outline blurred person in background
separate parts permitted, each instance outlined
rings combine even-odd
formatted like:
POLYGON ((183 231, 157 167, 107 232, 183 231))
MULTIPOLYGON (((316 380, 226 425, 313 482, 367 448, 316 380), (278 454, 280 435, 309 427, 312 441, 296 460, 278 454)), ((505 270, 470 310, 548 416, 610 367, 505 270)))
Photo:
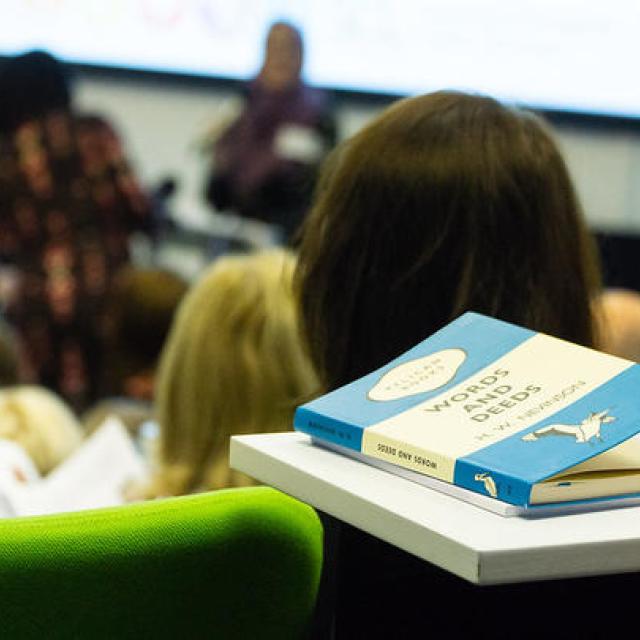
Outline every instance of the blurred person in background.
POLYGON ((134 437, 142 423, 153 418, 153 401, 157 364, 171 326, 175 312, 188 288, 187 281, 171 271, 161 268, 144 268, 131 266, 121 270, 116 276, 107 306, 108 329, 102 393, 103 399, 82 416, 82 421, 88 431, 92 431, 101 424, 108 415, 117 415, 134 437))
POLYGON ((275 249, 258 253, 223 257, 214 262, 189 291, 180 306, 161 358, 155 397, 159 434, 156 450, 156 475, 151 485, 138 491, 141 497, 184 494, 197 491, 252 484, 252 479, 228 467, 229 440, 232 435, 291 430, 294 407, 315 390, 316 377, 301 345, 292 288, 292 277, 295 261, 293 255, 285 250, 275 249))
POLYGON ((41 387, 23 385, 0 389, 0 439, 12 441, 23 448, 41 475, 46 475, 55 468, 73 452, 82 442, 83 432, 79 422, 70 407, 55 394, 41 387))
POLYGON ((267 35, 264 62, 258 75, 246 86, 244 107, 239 115, 213 145, 213 164, 206 190, 206 198, 215 208, 276 225, 281 229, 285 240, 290 239, 306 213, 320 163, 335 142, 335 125, 327 93, 307 85, 301 77, 303 62, 303 40, 299 29, 286 22, 276 22, 271 26, 267 35))
POLYGON ((135 230, 149 228, 151 218, 148 200, 131 171, 115 131, 103 118, 74 115, 66 67, 47 52, 33 51, 4 61, 0 66, 0 261, 18 273, 18 290, 6 311, 7 317, 18 329, 34 381, 60 393, 79 412, 97 398, 104 344, 105 303, 115 272, 129 261, 129 236, 135 230))

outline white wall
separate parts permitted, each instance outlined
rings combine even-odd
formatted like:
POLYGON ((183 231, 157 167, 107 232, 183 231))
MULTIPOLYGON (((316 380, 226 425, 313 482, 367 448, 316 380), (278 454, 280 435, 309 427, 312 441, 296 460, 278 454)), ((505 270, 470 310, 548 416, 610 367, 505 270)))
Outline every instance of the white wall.
MULTIPOLYGON (((221 125, 234 109, 237 99, 232 92, 199 86, 191 86, 158 80, 137 82, 132 79, 99 78, 94 76, 81 77, 76 80, 76 103, 83 110, 98 111, 108 116, 121 132, 132 160, 143 180, 151 186, 166 176, 177 177, 180 187, 173 205, 184 222, 197 225, 206 221, 208 213, 201 196, 207 165, 207 156, 198 147, 209 129, 221 125)), ((575 126, 555 128, 590 222, 596 228, 640 231, 640 130, 591 129, 575 126)), ((377 112, 373 107, 366 108, 355 103, 341 106, 338 111, 338 124, 341 137, 352 134, 377 112)))

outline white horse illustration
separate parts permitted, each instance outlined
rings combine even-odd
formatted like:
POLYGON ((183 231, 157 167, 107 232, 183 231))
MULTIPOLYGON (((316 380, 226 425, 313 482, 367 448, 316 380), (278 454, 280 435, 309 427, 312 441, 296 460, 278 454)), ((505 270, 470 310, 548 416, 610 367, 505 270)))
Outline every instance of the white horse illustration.
POLYGON ((492 477, 487 474, 489 473, 479 473, 474 476, 474 479, 477 481, 483 482, 485 489, 490 496, 496 498, 498 493, 496 484, 492 477))
POLYGON ((528 441, 534 441, 546 436, 553 435, 566 435, 575 437, 576 443, 586 443, 595 438, 602 442, 601 431, 601 425, 615 421, 616 417, 608 415, 608 409, 597 413, 592 413, 579 424, 575 425, 563 424, 551 424, 529 433, 523 436, 521 440, 528 441))

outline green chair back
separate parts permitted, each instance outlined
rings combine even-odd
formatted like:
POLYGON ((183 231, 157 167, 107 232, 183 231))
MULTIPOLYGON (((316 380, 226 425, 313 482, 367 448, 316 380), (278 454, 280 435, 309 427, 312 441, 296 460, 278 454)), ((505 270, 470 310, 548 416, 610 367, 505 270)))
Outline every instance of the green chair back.
POLYGON ((196 638, 283 639, 304 637, 314 606, 322 563, 322 528, 316 513, 309 507, 269 487, 240 488, 98 510, 0 521, 0 633, 3 638, 196 638))

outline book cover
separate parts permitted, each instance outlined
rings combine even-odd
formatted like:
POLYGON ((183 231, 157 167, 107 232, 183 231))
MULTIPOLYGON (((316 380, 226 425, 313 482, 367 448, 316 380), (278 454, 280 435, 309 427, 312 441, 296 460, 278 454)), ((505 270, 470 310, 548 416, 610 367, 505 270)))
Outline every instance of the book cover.
POLYGON ((640 430, 640 403, 635 392, 640 388, 640 365, 476 313, 466 313, 392 362, 354 382, 297 408, 293 427, 319 439, 514 505, 527 506, 640 494, 640 440, 634 437, 640 430))

